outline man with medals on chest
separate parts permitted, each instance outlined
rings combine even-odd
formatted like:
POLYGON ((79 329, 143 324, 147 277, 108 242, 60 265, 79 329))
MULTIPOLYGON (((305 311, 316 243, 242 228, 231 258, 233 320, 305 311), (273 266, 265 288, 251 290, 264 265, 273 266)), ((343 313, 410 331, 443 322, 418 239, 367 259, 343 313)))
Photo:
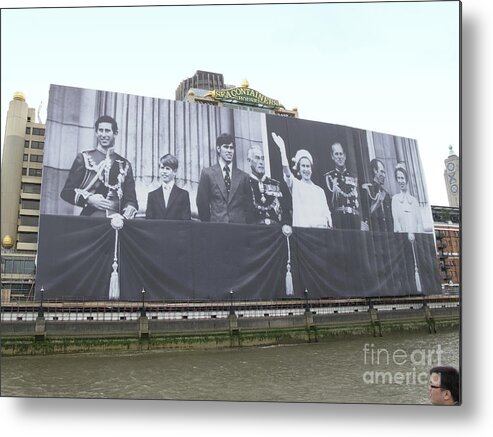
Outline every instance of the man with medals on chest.
POLYGON ((365 202, 367 213, 365 220, 371 231, 393 232, 394 228, 392 215, 391 202, 391 197, 384 187, 386 179, 386 171, 383 162, 375 158, 370 161, 370 170, 374 177, 373 182, 363 184, 362 187, 366 192, 367 196, 365 199, 365 192, 362 193, 365 202))
POLYGON ((252 223, 260 224, 264 224, 268 225, 281 223, 282 217, 282 210, 280 201, 282 194, 280 187, 280 182, 265 175, 265 159, 263 150, 261 146, 257 144, 252 144, 248 151, 247 159, 250 164, 251 170, 249 177, 251 187, 255 218, 252 223))
POLYGON ((115 214, 122 214, 124 218, 130 219, 134 217, 138 209, 135 188, 135 184, 131 165, 128 160, 114 152, 115 137, 118 133, 118 127, 116 121, 111 116, 103 115, 96 120, 95 127, 97 145, 95 149, 83 151, 77 155, 71 168, 64 187, 59 195, 67 202, 82 208, 80 215, 85 216, 93 216, 110 217, 115 214))
POLYGON ((331 147, 331 157, 335 164, 335 168, 325 174, 326 182, 329 192, 329 205, 332 215, 333 225, 335 229, 352 229, 361 230, 361 219, 359 210, 358 191, 358 178, 346 168, 346 155, 340 143, 334 143, 331 147))

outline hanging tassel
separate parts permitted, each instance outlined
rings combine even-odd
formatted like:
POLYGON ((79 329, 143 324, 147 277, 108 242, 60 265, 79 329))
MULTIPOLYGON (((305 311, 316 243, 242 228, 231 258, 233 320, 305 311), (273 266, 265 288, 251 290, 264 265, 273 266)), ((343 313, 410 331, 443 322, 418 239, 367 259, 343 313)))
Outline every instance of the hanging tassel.
POLYGON ((415 281, 417 290, 420 294, 422 291, 422 287, 419 273, 416 256, 415 253, 415 240, 411 241, 411 242, 413 253, 414 260, 415 274, 415 281))
POLYGON ((290 269, 291 271, 291 267, 289 263, 287 264, 286 283, 286 295, 292 295, 294 294, 293 285, 292 275, 290 269))
POLYGON ((282 233, 286 236, 287 242, 288 253, 287 262, 287 269, 285 281, 285 289, 286 295, 290 296, 294 294, 294 290, 291 269, 291 264, 290 243, 289 238, 292 234, 292 228, 288 225, 284 225, 282 228, 282 233))
POLYGON ((415 279, 417 290, 420 294, 422 292, 422 288, 420 278, 419 272, 417 266, 415 268, 415 279))
POLYGON ((120 297, 119 274, 118 271, 118 231, 123 228, 123 218, 119 215, 114 215, 111 220, 111 225, 115 232, 115 236, 114 257, 112 266, 113 270, 110 277, 109 296, 109 300, 118 300, 120 297))
POLYGON ((109 290, 109 299, 111 300, 115 300, 119 299, 120 295, 119 280, 119 275, 117 270, 118 266, 118 263, 116 259, 115 259, 112 265, 113 269, 113 271, 111 274, 109 290))

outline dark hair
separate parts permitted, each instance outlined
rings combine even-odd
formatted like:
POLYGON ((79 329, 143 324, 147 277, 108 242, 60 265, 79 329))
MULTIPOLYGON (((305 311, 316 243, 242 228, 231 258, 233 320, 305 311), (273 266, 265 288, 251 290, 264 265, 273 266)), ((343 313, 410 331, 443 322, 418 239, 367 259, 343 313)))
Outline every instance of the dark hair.
POLYGON ((332 143, 330 147, 331 149, 331 154, 335 153, 333 149, 335 145, 339 145, 341 148, 343 153, 345 154, 345 151, 343 146, 341 142, 335 141, 337 142, 332 143))
POLYGON ((434 367, 430 370, 430 374, 435 373, 440 374, 440 385, 441 389, 449 390, 454 401, 460 403, 460 375, 458 370, 453 367, 449 366, 438 366, 434 367))
POLYGON ((100 123, 111 123, 113 132, 116 134, 118 133, 118 126, 115 120, 111 117, 107 115, 102 115, 96 120, 95 125, 95 129, 97 132, 100 123))
POLYGON ((370 161, 370 168, 371 172, 378 172, 378 163, 381 163, 383 167, 385 167, 382 161, 376 158, 375 158, 370 161))
POLYGON ((396 181, 397 179, 397 172, 402 172, 405 177, 406 181, 406 184, 409 181, 408 174, 404 167, 397 166, 394 173, 396 181))
POLYGON ((178 159, 173 155, 169 153, 161 157, 159 161, 161 165, 170 167, 175 172, 178 168, 178 159))
POLYGON ((228 133, 223 133, 217 137, 216 143, 216 147, 220 147, 220 146, 228 144, 234 144, 234 139, 232 135, 228 133))

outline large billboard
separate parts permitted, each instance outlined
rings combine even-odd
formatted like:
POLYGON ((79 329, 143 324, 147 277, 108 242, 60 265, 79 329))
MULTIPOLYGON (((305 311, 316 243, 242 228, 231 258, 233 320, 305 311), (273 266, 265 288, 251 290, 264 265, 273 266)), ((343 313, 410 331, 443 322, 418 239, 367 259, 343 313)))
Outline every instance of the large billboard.
POLYGON ((238 299, 273 299, 302 297, 306 289, 312 298, 389 296, 431 294, 440 291, 431 212, 416 140, 344 126, 242 110, 103 91, 52 85, 50 90, 43 172, 36 286, 61 299, 98 299, 139 300, 143 288, 150 300, 181 299, 224 299, 232 289, 238 299))

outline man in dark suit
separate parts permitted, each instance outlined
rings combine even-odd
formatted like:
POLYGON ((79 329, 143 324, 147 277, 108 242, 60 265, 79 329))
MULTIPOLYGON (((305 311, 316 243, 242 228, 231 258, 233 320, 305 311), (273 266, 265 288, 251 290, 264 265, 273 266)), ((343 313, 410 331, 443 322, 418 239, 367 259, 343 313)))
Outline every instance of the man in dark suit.
POLYGON ((178 187, 175 183, 175 180, 178 167, 178 161, 176 157, 170 154, 167 154, 160 158, 159 174, 162 182, 161 186, 148 194, 146 214, 147 219, 189 220, 191 219, 191 211, 188 191, 178 187))
POLYGON ((216 139, 216 149, 218 157, 218 163, 202 170, 197 193, 197 204, 200 220, 204 222, 237 223, 249 223, 253 221, 253 210, 252 195, 248 175, 244 172, 233 166, 233 160, 235 148, 233 136, 224 132, 216 139))
POLYGON ((64 186, 60 194, 61 198, 70 204, 82 207, 81 216, 104 216, 109 217, 115 214, 121 214, 128 219, 133 218, 138 210, 135 188, 135 183, 130 162, 114 151, 115 140, 118 133, 118 125, 112 117, 104 115, 95 120, 95 131, 97 143, 96 148, 78 153, 74 161, 64 186))

